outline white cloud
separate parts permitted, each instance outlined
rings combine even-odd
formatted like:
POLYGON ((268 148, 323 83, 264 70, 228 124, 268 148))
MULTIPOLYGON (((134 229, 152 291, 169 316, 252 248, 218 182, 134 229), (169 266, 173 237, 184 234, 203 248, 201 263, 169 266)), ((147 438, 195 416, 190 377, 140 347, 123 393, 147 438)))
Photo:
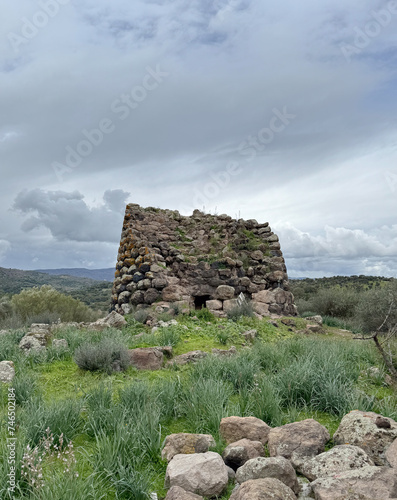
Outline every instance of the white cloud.
POLYGON ((9 241, 0 239, 0 262, 4 259, 7 253, 8 253, 11 248, 11 244, 9 241))

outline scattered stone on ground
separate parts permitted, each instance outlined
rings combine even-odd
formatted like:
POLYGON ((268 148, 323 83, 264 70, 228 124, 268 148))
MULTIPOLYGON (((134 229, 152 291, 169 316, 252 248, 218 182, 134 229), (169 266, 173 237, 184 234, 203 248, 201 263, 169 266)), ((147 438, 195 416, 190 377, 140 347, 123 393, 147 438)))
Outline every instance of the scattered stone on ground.
POLYGON ((152 348, 142 348, 132 349, 128 350, 131 365, 140 370, 159 370, 163 367, 164 356, 162 350, 157 347, 152 348))
POLYGON ((271 429, 265 422, 255 417, 244 417, 231 416, 222 419, 220 425, 220 434, 227 444, 235 442, 245 438, 254 441, 259 441, 263 444, 266 444, 268 440, 268 436, 271 429))
POLYGON ((200 434, 181 433, 177 434, 172 434, 167 436, 165 440, 163 449, 161 454, 162 458, 170 462, 175 455, 184 454, 205 453, 212 447, 216 446, 213 436, 208 434, 200 434))
POLYGON ((184 364, 194 363, 202 359, 207 356, 208 356, 208 353, 203 351, 197 350, 195 350, 175 357, 166 364, 186 365, 184 364))
POLYGON ((290 460, 295 468, 299 471, 300 467, 306 460, 315 456, 323 452, 325 448, 325 444, 329 441, 330 437, 328 430, 314 419, 307 419, 302 421, 289 424, 269 430, 268 445, 270 456, 282 456, 290 460))
POLYGON ((376 424, 377 418, 382 416, 373 412, 366 412, 355 410, 344 416, 333 438, 335 444, 349 444, 358 446, 364 450, 377 466, 387 465, 385 454, 387 449, 397 437, 397 423, 392 419, 387 419, 390 424, 390 428, 379 428, 376 424))
POLYGON ((296 500, 297 498, 293 491, 283 483, 277 479, 273 478, 265 478, 263 479, 249 480, 245 482, 240 486, 234 490, 229 500, 296 500))
POLYGON ((219 497, 225 490, 228 483, 228 475, 226 466, 221 456, 214 452, 207 452, 191 455, 181 454, 177 455, 169 462, 166 473, 165 484, 166 487, 179 486, 185 490, 199 495, 211 497, 218 495, 219 497))
POLYGON ((1 361, 0 364, 0 382, 3 383, 11 383, 13 380, 15 376, 15 372, 14 363, 11 361, 1 361))
POLYGON ((259 457, 263 457, 265 454, 264 445, 259 441, 255 441, 249 440, 244 438, 236 442, 229 444, 222 453, 222 457, 226 465, 236 471, 240 467, 245 464, 248 460, 253 459, 259 457))

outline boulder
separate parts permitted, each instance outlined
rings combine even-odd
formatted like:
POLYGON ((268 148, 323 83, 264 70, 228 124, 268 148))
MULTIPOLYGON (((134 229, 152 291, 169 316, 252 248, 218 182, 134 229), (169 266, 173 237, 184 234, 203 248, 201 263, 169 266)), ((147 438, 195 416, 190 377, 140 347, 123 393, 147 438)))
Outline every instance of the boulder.
POLYGON ((265 478, 263 479, 249 480, 234 490, 229 500, 296 500, 297 498, 293 491, 283 483, 277 479, 271 478, 265 478))
POLYGON ((252 295, 252 300, 259 303, 270 304, 273 300, 273 296, 270 290, 262 290, 252 295))
POLYGON ((221 285, 217 287, 215 294, 217 299, 224 300, 232 299, 233 298, 235 293, 235 289, 232 287, 228 285, 221 285))
POLYGON ((377 423, 377 419, 382 416, 373 412, 366 412, 355 410, 344 416, 333 438, 335 444, 349 444, 358 446, 364 450, 375 463, 377 465, 387 465, 385 454, 387 449, 397 437, 397 423, 392 419, 386 419, 390 427, 378 427, 377 423))
POLYGON ((325 444, 329 441, 330 437, 329 433, 325 427, 313 419, 307 419, 300 422, 296 422, 271 429, 268 439, 268 444, 270 456, 282 456, 290 460, 295 468, 299 470, 300 467, 306 460, 324 452, 325 444))
POLYGON ((221 300, 209 300, 207 301, 206 302, 206 307, 210 310, 222 310, 223 305, 221 300))
POLYGON ((15 372, 14 363, 11 361, 1 361, 0 364, 0 382, 3 383, 11 383, 13 380, 15 376, 15 372))
POLYGON ((185 289, 178 285, 169 285, 162 290, 162 295, 163 301, 169 302, 173 302, 182 300, 184 295, 186 295, 186 293, 185 289))
POLYGON ((213 436, 206 434, 198 434, 181 433, 177 434, 172 434, 167 436, 164 442, 164 446, 161 454, 162 458, 170 462, 175 455, 182 454, 204 453, 208 451, 210 447, 214 447, 216 444, 213 436))
POLYGON ((41 344, 39 340, 33 336, 26 336, 21 339, 21 340, 19 344, 19 348, 23 350, 26 354, 33 352, 39 353, 45 351, 45 347, 41 344))
POLYGON ((123 316, 115 311, 113 311, 104 318, 100 319, 95 322, 90 324, 89 327, 90 330, 94 330, 101 331, 107 328, 111 328, 120 329, 128 324, 123 316))
POLYGON ((245 340, 248 342, 253 342, 257 336, 258 334, 257 330, 255 329, 251 329, 253 330, 248 330, 240 334, 245 338, 245 340))
POLYGON ((386 452, 385 456, 387 461, 390 466, 396 468, 397 470, 397 439, 393 441, 393 442, 389 447, 386 452))
POLYGON ((369 466, 374 466, 374 463, 365 452, 365 451, 356 446, 348 445, 339 445, 326 452, 322 453, 311 459, 306 461, 300 468, 300 472, 311 481, 316 480, 317 478, 330 476, 354 469, 369 466))
POLYGON ((235 346, 231 346, 230 349, 226 350, 219 349, 215 348, 212 349, 212 354, 216 356, 224 356, 229 357, 234 355, 237 354, 237 350, 235 346))
POLYGON ((54 339, 52 343, 52 347, 56 349, 66 349, 68 348, 68 344, 66 339, 54 339))
POLYGON ((163 367, 164 356, 162 351, 158 348, 154 347, 155 348, 142 348, 132 349, 128 351, 130 358, 131 365, 132 365, 139 370, 159 370, 163 367))
POLYGON ((307 321, 316 323, 321 326, 323 325, 323 319, 321 315, 316 315, 314 316, 306 317, 305 320, 307 321))
POLYGON ((316 500, 356 499, 379 500, 386 500, 397 496, 397 475, 395 469, 385 467, 367 466, 352 471, 344 472, 335 475, 317 479, 311 484, 316 500))
POLYGON ((252 301, 251 304, 255 312, 263 316, 265 316, 269 315, 269 305, 265 303, 256 301, 252 301))
POLYGON ((253 459, 259 457, 263 457, 265 453, 264 446, 260 441, 253 441, 246 439, 242 439, 238 441, 233 443, 232 443, 227 446, 222 454, 222 457, 226 465, 236 471, 240 467, 245 464, 248 460, 253 459))
POLYGON ((173 486, 168 492, 166 497, 165 500, 204 500, 203 497, 190 492, 185 491, 185 490, 178 486, 173 486))
POLYGON ((228 300, 224 300, 223 305, 223 309, 226 313, 229 312, 239 305, 238 304, 237 299, 230 299, 228 300))
POLYGON ((268 458, 260 457, 249 460, 241 467, 237 470, 236 479, 238 483, 243 483, 250 480, 268 478, 276 478, 287 486, 296 494, 298 494, 300 489, 298 482, 296 473, 290 461, 282 457, 272 457, 268 458))
POLYGON ((245 438, 254 441, 259 441, 263 444, 266 444, 268 440, 268 436, 271 429, 265 422, 255 417, 243 417, 231 416, 233 417, 222 418, 220 425, 220 434, 227 444, 233 443, 245 438))
POLYGON ((203 351, 197 350, 195 351, 191 351, 187 353, 177 356, 176 356, 171 360, 167 363, 169 364, 186 365, 184 364, 194 363, 202 359, 208 355, 208 353, 203 351))
POLYGON ((228 474, 226 466, 220 455, 213 452, 205 452, 207 453, 189 454, 180 454, 175 456, 168 465, 166 473, 165 483, 165 487, 179 486, 185 490, 199 495, 211 497, 216 495, 220 496, 226 489, 228 482, 228 474))

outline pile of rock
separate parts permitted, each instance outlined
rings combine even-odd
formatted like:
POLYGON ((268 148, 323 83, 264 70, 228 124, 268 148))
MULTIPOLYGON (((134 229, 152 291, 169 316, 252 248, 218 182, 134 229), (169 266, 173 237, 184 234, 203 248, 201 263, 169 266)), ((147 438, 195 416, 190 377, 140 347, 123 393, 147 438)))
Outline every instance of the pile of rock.
POLYGON ((277 235, 273 233, 268 223, 259 223, 255 220, 236 220, 226 215, 209 215, 196 210, 191 217, 183 216, 176 211, 145 208, 130 203, 126 209, 117 261, 112 297, 113 308, 122 314, 129 313, 133 306, 146 307, 154 304, 166 307, 173 303, 184 309, 206 306, 217 316, 225 317, 227 312, 236 305, 236 299, 241 293, 252 302, 254 309, 258 315, 278 314, 297 315, 290 290, 285 262, 277 235), (269 293, 260 295, 261 290, 269 293))
POLYGON ((216 444, 212 436, 196 434, 174 434, 167 437, 162 452, 162 458, 168 462, 165 484, 169 489, 166 500, 195 500, 222 495, 231 481, 237 483, 229 500, 294 500, 308 498, 320 500, 397 500, 397 422, 374 413, 355 410, 344 416, 334 437, 334 447, 325 452, 325 445, 331 439, 327 429, 315 420, 310 419, 274 428, 254 417, 230 417, 222 419, 219 433, 228 445, 221 455, 208 450, 216 444), (265 445, 267 445, 270 457, 265 457, 265 445))

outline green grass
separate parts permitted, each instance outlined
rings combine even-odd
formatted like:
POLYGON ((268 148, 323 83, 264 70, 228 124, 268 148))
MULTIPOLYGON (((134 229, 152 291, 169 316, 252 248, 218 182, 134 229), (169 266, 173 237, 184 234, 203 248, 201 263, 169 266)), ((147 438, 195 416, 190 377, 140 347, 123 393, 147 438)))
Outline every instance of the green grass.
MULTIPOLYGON (((312 417, 326 426, 332 436, 344 414, 353 409, 372 409, 392 418, 396 418, 397 397, 394 391, 383 383, 384 368, 373 345, 333 335, 333 329, 329 326, 327 335, 302 336, 292 332, 278 320, 276 328, 265 320, 243 317, 236 321, 216 320, 202 312, 196 320, 191 316, 177 316, 178 325, 160 329, 155 332, 131 319, 123 331, 93 333, 69 329, 57 333, 57 338, 67 338, 70 349, 59 358, 53 354, 31 359, 19 355, 17 345, 20 333, 0 339, 10 356, 15 356, 16 371, 18 437, 22 452, 27 443, 37 444, 48 426, 57 438, 62 431, 74 444, 77 458, 76 470, 80 476, 74 480, 60 477, 59 468, 49 460, 45 465, 46 488, 30 495, 25 491, 15 498, 41 500, 47 498, 102 498, 106 500, 120 498, 147 499, 148 492, 155 491, 162 497, 166 495, 164 480, 166 465, 161 459, 161 444, 168 434, 182 432, 202 432, 214 434, 217 452, 225 449, 218 432, 221 418, 232 415, 257 416, 273 427, 312 417), (239 353, 232 358, 209 356, 197 364, 153 372, 140 372, 132 368, 120 373, 107 374, 80 370, 73 360, 74 351, 85 342, 99 343, 111 334, 129 348, 171 344, 176 355, 199 349, 210 353, 213 348, 227 349, 233 344, 239 353), (250 349, 243 349, 244 339, 240 333, 255 328, 259 336, 250 349), (372 378, 366 374, 370 366, 379 366, 381 375, 372 378), (133 336, 146 331, 144 336, 137 340, 133 336)), ((0 419, 4 422, 6 409, 6 393, 3 387, 0 402, 0 419)), ((304 330, 306 323, 302 318, 296 318, 296 330, 304 330)), ((6 469, 0 467, 0 497, 2 483, 6 469)), ((228 500, 233 486, 228 490, 220 500, 228 500)), ((0 456, 6 452, 0 445, 0 456)))

